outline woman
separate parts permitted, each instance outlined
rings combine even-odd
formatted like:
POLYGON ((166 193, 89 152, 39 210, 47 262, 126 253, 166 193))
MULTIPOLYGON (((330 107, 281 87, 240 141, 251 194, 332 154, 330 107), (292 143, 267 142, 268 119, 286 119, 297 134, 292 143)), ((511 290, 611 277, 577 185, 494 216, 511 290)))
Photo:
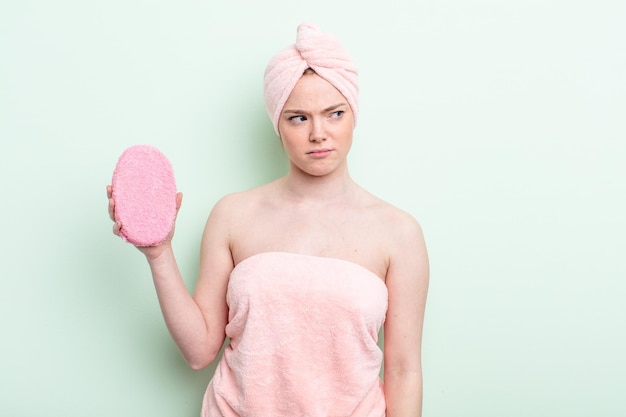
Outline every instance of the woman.
MULTIPOLYGON (((311 25, 300 25, 296 43, 272 58, 265 73, 265 96, 268 112, 291 163, 287 175, 261 187, 224 197, 216 204, 208 218, 202 240, 199 276, 193 296, 188 293, 179 272, 171 245, 172 232, 165 242, 155 247, 139 247, 148 260, 166 325, 187 362, 194 369, 204 368, 215 359, 226 337, 231 338, 204 398, 202 417, 227 416, 371 416, 404 417, 421 415, 422 383, 421 360, 421 335, 428 280, 428 260, 420 226, 411 216, 370 194, 351 179, 346 162, 358 113, 356 69, 336 40, 311 25), (378 332, 384 321, 384 385, 378 378, 383 354, 376 344, 378 332)), ((109 213, 113 217, 115 206, 109 185, 109 213)), ((114 234, 119 234, 123 224, 114 224, 114 234)), ((177 194, 178 209, 183 195, 177 194)))

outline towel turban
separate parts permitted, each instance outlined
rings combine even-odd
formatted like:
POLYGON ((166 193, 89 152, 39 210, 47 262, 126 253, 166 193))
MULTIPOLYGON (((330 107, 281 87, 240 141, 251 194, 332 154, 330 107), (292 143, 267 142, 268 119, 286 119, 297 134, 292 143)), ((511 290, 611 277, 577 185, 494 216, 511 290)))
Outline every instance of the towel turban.
POLYGON ((264 94, 267 111, 277 134, 280 115, 289 96, 306 69, 310 68, 336 88, 346 99, 352 110, 356 124, 358 112, 358 92, 357 69, 345 50, 336 38, 330 34, 321 32, 317 26, 309 24, 302 24, 298 27, 296 43, 281 51, 271 59, 266 69, 264 79, 264 94))

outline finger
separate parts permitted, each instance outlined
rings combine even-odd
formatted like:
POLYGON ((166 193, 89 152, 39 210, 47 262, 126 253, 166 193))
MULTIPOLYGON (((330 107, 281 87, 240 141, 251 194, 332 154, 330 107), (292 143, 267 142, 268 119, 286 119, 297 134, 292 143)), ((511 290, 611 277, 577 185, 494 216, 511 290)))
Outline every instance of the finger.
POLYGON ((177 213, 180 208, 182 204, 183 195, 182 192, 178 192, 176 195, 176 207, 177 213))
POLYGON ((111 185, 107 185, 106 187, 107 193, 107 198, 112 198, 112 187, 111 185))
POLYGON ((115 215, 114 217, 115 209, 115 203, 113 199, 111 198, 109 198, 108 209, 109 215, 111 220, 115 221, 115 215))
POLYGON ((182 192, 178 192, 176 195, 176 209, 175 218, 176 220, 181 206, 182 204, 182 200, 183 196, 182 192))
POLYGON ((112 229, 113 229, 113 233, 117 236, 121 235, 120 234, 120 231, 122 226, 120 222, 115 222, 112 229))

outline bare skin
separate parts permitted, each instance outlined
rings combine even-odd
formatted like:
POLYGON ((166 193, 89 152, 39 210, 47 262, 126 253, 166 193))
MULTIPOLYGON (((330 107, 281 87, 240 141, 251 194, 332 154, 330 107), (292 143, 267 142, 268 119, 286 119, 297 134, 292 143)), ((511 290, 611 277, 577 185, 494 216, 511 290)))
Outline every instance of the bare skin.
MULTIPOLYGON (((281 140, 290 160, 290 169, 285 177, 255 189, 226 196, 217 203, 208 218, 202 241, 199 276, 193 296, 188 293, 179 272, 171 245, 172 232, 166 241, 157 247, 139 248, 148 260, 162 311, 169 331, 192 369, 201 369, 213 361, 224 341, 228 314, 226 292, 229 276, 235 265, 255 254, 274 251, 344 259, 360 265, 375 273, 388 287, 389 307, 385 324, 384 360, 385 364, 384 386, 388 417, 420 416, 422 395, 421 340, 424 311, 429 275, 428 258, 420 226, 411 216, 374 196, 356 184, 349 175, 346 158, 351 146, 354 124, 351 110, 344 97, 330 84, 315 74, 305 74, 292 92, 283 110, 279 124, 281 140)), ((115 206, 108 186, 109 212, 113 218, 115 206)), ((113 232, 118 235, 122 225, 115 223, 113 232)), ((179 193, 176 204, 179 209, 183 197, 179 193)))

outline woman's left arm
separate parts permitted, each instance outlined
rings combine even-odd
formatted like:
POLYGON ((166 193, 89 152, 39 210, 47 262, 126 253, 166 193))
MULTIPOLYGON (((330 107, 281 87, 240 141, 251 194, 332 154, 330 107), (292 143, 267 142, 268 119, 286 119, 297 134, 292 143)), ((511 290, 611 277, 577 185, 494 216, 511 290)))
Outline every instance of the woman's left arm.
POLYGON ((409 217, 400 222, 402 226, 396 228, 396 234, 391 245, 391 252, 386 279, 389 299, 388 311, 384 327, 384 390, 387 407, 386 417, 422 417, 422 374, 421 355, 422 333, 426 299, 429 279, 429 265, 427 252, 421 227, 413 218, 409 217))

